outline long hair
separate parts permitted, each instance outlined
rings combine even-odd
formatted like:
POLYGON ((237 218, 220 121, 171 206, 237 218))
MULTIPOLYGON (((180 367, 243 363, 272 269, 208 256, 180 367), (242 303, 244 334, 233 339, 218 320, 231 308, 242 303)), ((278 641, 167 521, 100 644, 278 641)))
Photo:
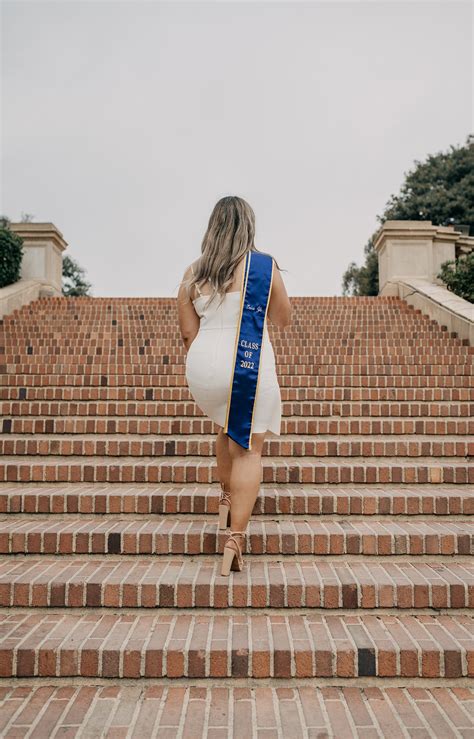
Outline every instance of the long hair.
MULTIPOLYGON (((192 285, 208 282, 211 287, 211 291, 206 307, 220 293, 223 300, 228 288, 232 285, 235 268, 237 264, 247 251, 259 251, 255 245, 255 214, 250 205, 243 199, 237 196, 227 196, 220 199, 213 208, 206 231, 203 238, 201 248, 201 256, 194 267, 194 275, 184 282, 190 297, 192 285)), ((278 265, 275 260, 276 267, 280 269, 278 265)))

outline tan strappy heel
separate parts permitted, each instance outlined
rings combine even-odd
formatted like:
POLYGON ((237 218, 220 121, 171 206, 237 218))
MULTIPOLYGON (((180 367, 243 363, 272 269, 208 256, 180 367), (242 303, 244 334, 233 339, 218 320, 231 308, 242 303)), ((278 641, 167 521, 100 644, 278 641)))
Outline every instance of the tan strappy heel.
POLYGON ((219 502, 219 522, 218 526, 220 530, 225 530, 230 524, 230 515, 231 497, 230 492, 224 491, 221 483, 221 492, 219 502))
POLYGON ((241 532, 231 531, 224 546, 221 574, 223 576, 229 576, 230 570, 235 571, 242 571, 244 565, 241 546, 235 537, 239 535, 243 537, 242 546, 245 540, 246 532, 241 532))

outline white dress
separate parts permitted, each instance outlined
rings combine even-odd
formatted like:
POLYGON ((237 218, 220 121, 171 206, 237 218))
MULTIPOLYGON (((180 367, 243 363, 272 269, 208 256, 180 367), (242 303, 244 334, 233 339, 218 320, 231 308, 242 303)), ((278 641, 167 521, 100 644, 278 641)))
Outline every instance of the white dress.
MULTIPOLYGON (((240 311, 241 291, 226 292, 220 306, 221 294, 217 295, 208 307, 204 307, 210 296, 202 294, 192 301, 195 309, 200 318, 200 328, 187 353, 185 374, 189 389, 198 407, 213 421, 224 428, 226 417, 227 405, 233 369, 235 342, 240 311)), ((276 371, 274 351, 265 322, 261 351, 258 384, 251 432, 260 433, 267 431, 277 436, 281 436, 281 396, 276 371)))

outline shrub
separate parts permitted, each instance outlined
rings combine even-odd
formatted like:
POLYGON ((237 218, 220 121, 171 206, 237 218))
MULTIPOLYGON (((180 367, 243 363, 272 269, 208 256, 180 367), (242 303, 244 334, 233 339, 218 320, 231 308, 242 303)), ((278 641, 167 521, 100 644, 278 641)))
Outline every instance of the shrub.
POLYGON ((7 220, 2 218, 0 226, 0 287, 4 287, 14 283, 20 279, 21 265, 23 254, 23 239, 9 229, 7 220))
POLYGON ((455 260, 442 263, 440 271, 437 276, 444 282, 449 290, 468 301, 474 304, 474 251, 455 260))

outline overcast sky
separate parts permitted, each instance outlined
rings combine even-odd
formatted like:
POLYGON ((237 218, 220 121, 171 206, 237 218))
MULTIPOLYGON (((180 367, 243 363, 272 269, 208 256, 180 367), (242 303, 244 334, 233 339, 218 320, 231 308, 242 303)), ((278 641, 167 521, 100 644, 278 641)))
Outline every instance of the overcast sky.
POLYGON ((290 295, 340 295, 341 277, 350 260, 362 261, 363 248, 391 194, 396 193, 414 160, 464 142, 472 130, 473 48, 472 4, 468 2, 181 2, 95 0, 52 2, 2 1, 2 213, 17 222, 23 212, 33 214, 35 221, 53 221, 69 244, 67 252, 86 268, 95 296, 175 296, 184 268, 201 254, 201 241, 214 203, 223 195, 236 194, 247 199, 257 214, 256 246, 276 256, 290 295))

